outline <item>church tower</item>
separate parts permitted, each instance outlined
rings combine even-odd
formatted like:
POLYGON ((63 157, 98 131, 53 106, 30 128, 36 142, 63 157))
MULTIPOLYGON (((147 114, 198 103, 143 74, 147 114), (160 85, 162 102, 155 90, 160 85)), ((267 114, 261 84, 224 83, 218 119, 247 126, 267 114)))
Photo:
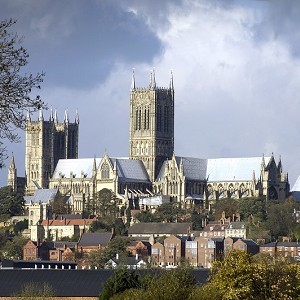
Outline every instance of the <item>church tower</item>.
POLYGON ((10 163, 8 171, 8 179, 7 186, 11 186, 14 192, 17 192, 17 170, 15 165, 14 156, 13 154, 12 154, 10 163))
POLYGON ((48 188, 49 183, 49 179, 52 175, 59 159, 67 159, 78 158, 78 138, 79 118, 76 111, 75 123, 70 123, 67 111, 65 113, 65 117, 63 122, 59 124, 56 111, 55 110, 54 116, 52 110, 51 111, 49 121, 44 120, 43 112, 40 110, 38 121, 31 121, 30 114, 27 115, 26 126, 26 153, 25 157, 26 195, 32 195, 37 188, 48 188))
POLYGON ((130 98, 130 158, 142 160, 149 175, 150 180, 154 181, 163 163, 167 159, 171 159, 174 149, 174 95, 173 76, 171 72, 170 86, 167 88, 156 87, 156 82, 155 73, 153 69, 151 74, 149 87, 143 88, 137 88, 135 82, 135 75, 133 71, 130 98))

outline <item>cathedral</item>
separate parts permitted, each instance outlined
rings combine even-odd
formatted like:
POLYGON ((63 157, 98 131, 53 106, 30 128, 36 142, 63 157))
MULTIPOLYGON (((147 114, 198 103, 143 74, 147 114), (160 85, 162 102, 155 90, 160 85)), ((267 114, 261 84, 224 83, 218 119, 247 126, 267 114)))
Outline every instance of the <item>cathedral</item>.
MULTIPOLYGON (((210 159, 176 156, 174 150, 174 88, 172 72, 168 87, 157 87, 156 79, 154 69, 151 73, 149 87, 137 87, 134 72, 132 76, 132 80, 130 92, 130 109, 129 158, 110 157, 108 153, 99 158, 78 158, 78 138, 79 118, 77 112, 74 122, 70 122, 66 110, 63 122, 59 123, 56 112, 51 111, 49 120, 45 120, 41 110, 37 121, 32 121, 29 115, 27 119, 26 126, 25 193, 32 196, 37 189, 45 188, 58 189, 61 194, 69 196, 73 213, 83 213, 87 205, 95 204, 95 194, 105 189, 115 193, 118 204, 123 206, 136 205, 143 209, 149 209, 166 201, 178 202, 183 205, 199 205, 205 208, 209 208, 211 203, 223 198, 265 197, 266 200, 278 200, 285 199, 289 192, 289 183, 287 173, 283 172, 281 157, 276 164, 274 156, 264 157, 222 158, 210 159)), ((8 184, 16 189, 19 184, 20 179, 17 174, 13 156, 8 173, 8 184)))

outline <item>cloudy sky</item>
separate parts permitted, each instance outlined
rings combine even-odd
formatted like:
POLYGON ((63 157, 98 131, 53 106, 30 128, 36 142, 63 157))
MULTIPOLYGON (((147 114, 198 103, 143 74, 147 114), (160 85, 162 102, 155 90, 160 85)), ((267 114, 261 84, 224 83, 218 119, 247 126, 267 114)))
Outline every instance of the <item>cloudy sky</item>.
MULTIPOLYGON (((24 36, 23 45, 30 55, 27 71, 34 73, 41 71, 47 73, 40 93, 48 106, 57 109, 59 119, 63 120, 64 110, 68 109, 70 118, 74 120, 76 108, 80 116, 79 157, 102 157, 106 149, 110 156, 129 156, 129 97, 132 69, 135 68, 137 87, 148 86, 151 68, 155 68, 157 85, 168 86, 171 70, 173 70, 175 91, 175 154, 204 158, 257 156, 274 154, 276 162, 281 154, 284 170, 289 173, 291 187, 300 173, 300 8, 300 0, 175 0, 171 1, 151 0, 90 0, 86 1, 62 0, 0 0, 0 20, 15 18, 18 22, 13 28, 20 36, 24 36)), ((22 143, 16 145, 7 144, 8 152, 14 151, 19 177, 24 175, 24 133, 21 133, 22 143)), ((0 174, 0 186, 6 185, 7 169, 1 169, 0 174)), ((48 118, 49 110, 43 114, 48 118)))

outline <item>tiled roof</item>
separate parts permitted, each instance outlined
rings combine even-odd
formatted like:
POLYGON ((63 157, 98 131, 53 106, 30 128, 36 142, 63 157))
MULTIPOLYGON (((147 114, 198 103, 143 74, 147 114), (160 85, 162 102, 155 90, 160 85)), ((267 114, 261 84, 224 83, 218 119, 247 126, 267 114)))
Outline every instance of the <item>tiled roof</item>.
POLYGON ((108 232, 97 232, 95 233, 83 233, 79 241, 78 245, 79 247, 88 246, 99 246, 99 245, 103 246, 107 246, 112 237, 112 233, 108 232))
POLYGON ((144 165, 142 161, 138 160, 135 160, 127 158, 111 158, 112 166, 116 161, 117 165, 117 169, 118 173, 119 181, 124 182, 143 182, 150 183, 149 177, 144 165))
POLYGON ((37 189, 35 192, 34 196, 25 196, 24 198, 26 202, 28 204, 32 202, 35 203, 41 202, 44 203, 49 203, 49 202, 54 200, 56 197, 58 193, 58 189, 37 189))
POLYGON ((239 221, 235 222, 232 222, 228 225, 226 229, 246 229, 245 223, 241 222, 237 222, 239 221))
POLYGON ((41 224, 41 225, 46 226, 82 226, 86 225, 88 226, 92 224, 96 219, 73 219, 55 220, 52 219, 48 220, 43 220, 41 224))
POLYGON ((128 234, 150 234, 148 235, 155 234, 175 234, 173 235, 182 234, 186 234, 190 231, 192 227, 192 223, 137 223, 133 225, 128 229, 128 234))

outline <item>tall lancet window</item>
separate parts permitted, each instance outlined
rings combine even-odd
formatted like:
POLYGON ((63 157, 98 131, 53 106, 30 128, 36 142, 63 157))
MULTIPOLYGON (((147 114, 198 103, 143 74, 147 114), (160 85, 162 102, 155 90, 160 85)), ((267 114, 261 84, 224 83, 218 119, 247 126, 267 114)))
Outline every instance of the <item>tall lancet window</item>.
POLYGON ((101 170, 101 178, 104 179, 108 179, 110 176, 110 170, 109 166, 106 162, 104 163, 103 164, 101 170))

